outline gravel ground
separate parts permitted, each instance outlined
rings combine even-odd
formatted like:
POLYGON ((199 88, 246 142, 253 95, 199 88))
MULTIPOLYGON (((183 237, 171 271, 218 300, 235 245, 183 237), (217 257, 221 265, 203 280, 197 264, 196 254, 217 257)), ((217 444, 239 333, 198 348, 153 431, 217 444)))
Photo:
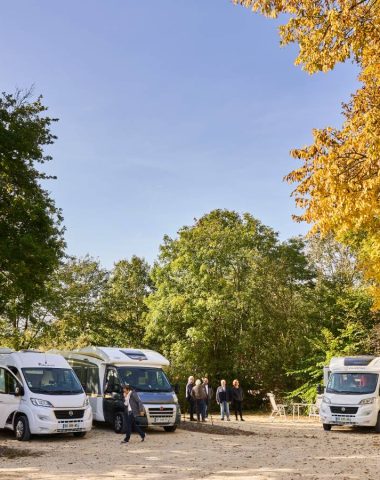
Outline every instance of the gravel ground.
POLYGON ((121 479, 174 480, 207 478, 213 480, 228 478, 234 479, 275 480, 307 479, 320 480, 378 480, 380 476, 380 436, 369 430, 357 430, 346 428, 336 428, 326 433, 316 420, 302 419, 294 422, 277 419, 272 422, 265 416, 248 416, 245 422, 222 422, 218 420, 204 424, 186 422, 174 433, 167 433, 160 429, 148 429, 146 441, 142 444, 138 435, 133 435, 129 445, 120 444, 122 437, 103 425, 96 425, 84 440, 64 435, 35 437, 29 442, 16 442, 10 432, 0 431, 0 480, 96 480, 121 479))

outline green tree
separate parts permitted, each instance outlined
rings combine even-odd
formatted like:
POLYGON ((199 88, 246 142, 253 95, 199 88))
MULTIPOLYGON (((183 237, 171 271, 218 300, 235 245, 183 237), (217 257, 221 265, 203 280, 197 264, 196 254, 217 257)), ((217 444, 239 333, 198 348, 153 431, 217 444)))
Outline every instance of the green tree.
POLYGON ((223 210, 215 210, 197 220, 194 226, 180 229, 177 240, 165 237, 158 260, 153 269, 152 275, 156 290, 147 300, 150 308, 146 339, 151 345, 163 351, 172 360, 174 372, 202 374, 206 373, 214 378, 237 375, 252 387, 257 384, 263 388, 277 386, 282 389, 289 380, 284 373, 286 368, 296 364, 304 348, 304 334, 308 326, 304 324, 302 291, 309 284, 311 275, 302 252, 303 242, 296 239, 282 245, 273 231, 248 214, 241 216, 234 212, 223 210))
POLYGON ((41 185, 43 181, 52 178, 38 170, 37 165, 51 160, 51 156, 44 153, 44 147, 52 144, 56 138, 50 131, 51 124, 57 120, 43 114, 47 109, 42 103, 42 96, 35 101, 30 101, 30 94, 18 92, 14 95, 3 93, 0 99, 0 319, 3 337, 7 343, 17 348, 23 345, 24 338, 35 321, 33 314, 34 305, 43 301, 46 296, 46 282, 63 257, 64 244, 61 212, 41 185))
POLYGON ((105 313, 105 317, 102 326, 102 336, 107 345, 138 347, 142 347, 145 330, 146 317, 148 308, 145 302, 152 289, 152 282, 150 278, 150 267, 146 261, 136 256, 132 256, 131 260, 121 260, 116 263, 108 281, 103 300, 103 305, 105 313))
POLYGON ((375 325, 378 321, 376 314, 371 311, 373 300, 369 295, 357 266, 357 261, 350 249, 334 240, 331 236, 323 238, 317 236, 308 240, 307 253, 308 261, 316 273, 315 280, 315 288, 309 292, 310 296, 308 316, 308 323, 319 325, 319 330, 312 335, 308 335, 309 346, 306 355, 302 358, 296 371, 290 372, 301 386, 292 392, 291 396, 298 396, 309 402, 314 401, 316 393, 316 385, 322 382, 323 366, 328 364, 333 356, 355 355, 371 352, 373 348, 371 344, 375 339, 376 335, 375 325))
POLYGON ((40 345, 59 348, 75 348, 91 344, 99 344, 106 340, 102 336, 103 323, 107 320, 103 305, 103 298, 109 276, 109 272, 101 267, 98 261, 87 256, 79 259, 72 257, 58 269, 51 282, 50 291, 50 320, 44 336, 40 338, 40 345))

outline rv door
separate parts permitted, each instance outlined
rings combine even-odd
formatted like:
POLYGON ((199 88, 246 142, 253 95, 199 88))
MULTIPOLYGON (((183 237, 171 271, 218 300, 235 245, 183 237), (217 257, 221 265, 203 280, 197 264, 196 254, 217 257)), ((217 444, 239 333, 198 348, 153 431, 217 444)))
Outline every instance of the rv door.
POLYGON ((5 428, 6 424, 10 425, 9 419, 11 420, 13 413, 18 410, 21 399, 22 387, 17 379, 10 370, 4 367, 0 367, 0 428, 5 428))

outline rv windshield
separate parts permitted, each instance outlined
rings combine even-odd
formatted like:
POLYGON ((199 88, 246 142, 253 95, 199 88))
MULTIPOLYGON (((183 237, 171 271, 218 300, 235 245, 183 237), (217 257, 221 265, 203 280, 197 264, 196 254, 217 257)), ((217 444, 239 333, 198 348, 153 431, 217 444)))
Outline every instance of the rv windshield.
POLYGON ((71 395, 83 393, 83 389, 73 371, 67 368, 47 368, 40 367, 36 368, 23 368, 22 371, 29 389, 34 393, 54 395, 71 395))
POLYGON ((130 384, 136 391, 145 392, 171 392, 172 388, 165 374, 161 369, 155 368, 134 367, 124 366, 122 367, 118 367, 119 376, 122 384, 130 384))
POLYGON ((327 393, 348 394, 369 394, 374 392, 376 388, 378 380, 378 374, 372 373, 332 373, 330 376, 326 391, 327 393))

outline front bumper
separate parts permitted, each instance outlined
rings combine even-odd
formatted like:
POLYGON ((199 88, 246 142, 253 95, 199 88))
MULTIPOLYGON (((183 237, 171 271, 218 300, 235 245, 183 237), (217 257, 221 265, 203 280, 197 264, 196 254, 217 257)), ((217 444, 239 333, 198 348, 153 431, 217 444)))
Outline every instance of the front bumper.
POLYGON ((162 405, 156 404, 144 404, 146 415, 142 417, 140 416, 136 417, 136 420, 139 425, 143 427, 152 426, 167 426, 180 425, 181 413, 179 405, 173 404, 166 404, 162 405))
POLYGON ((320 419, 323 424, 346 426, 376 426, 378 412, 374 405, 361 405, 357 406, 357 413, 343 413, 345 412, 335 413, 331 413, 331 407, 343 407, 340 405, 322 404, 320 410, 320 419))
MULTIPOLYGON (((36 434, 70 433, 77 432, 87 432, 91 430, 92 426, 92 412, 91 407, 87 407, 84 409, 79 409, 84 411, 82 418, 67 418, 57 419, 53 409, 43 408, 38 408, 34 409, 31 415, 28 415, 31 433, 36 434)), ((68 409, 60 409, 63 411, 71 411, 68 409)))

